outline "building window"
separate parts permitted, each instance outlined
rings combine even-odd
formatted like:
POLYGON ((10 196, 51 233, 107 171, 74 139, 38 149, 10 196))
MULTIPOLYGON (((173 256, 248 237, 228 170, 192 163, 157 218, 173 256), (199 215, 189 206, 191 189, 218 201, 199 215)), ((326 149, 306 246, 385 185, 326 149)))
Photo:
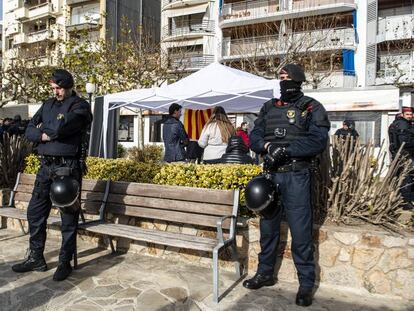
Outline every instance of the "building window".
POLYGON ((118 134, 118 141, 123 142, 133 142, 134 140, 134 116, 120 116, 118 134))
POLYGON ((13 38, 8 38, 7 41, 7 49, 11 49, 14 48, 14 42, 13 38))

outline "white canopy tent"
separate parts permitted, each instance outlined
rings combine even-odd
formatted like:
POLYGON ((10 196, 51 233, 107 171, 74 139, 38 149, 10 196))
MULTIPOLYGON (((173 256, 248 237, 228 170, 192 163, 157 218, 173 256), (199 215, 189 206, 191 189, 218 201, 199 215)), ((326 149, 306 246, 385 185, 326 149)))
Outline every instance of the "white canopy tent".
POLYGON ((104 156, 107 157, 108 117, 109 111, 124 107, 135 108, 139 108, 164 112, 168 112, 169 106, 173 103, 178 103, 185 108, 194 109, 206 109, 219 105, 224 107, 226 111, 231 113, 238 112, 258 112, 263 104, 273 97, 280 97, 279 80, 270 80, 239 70, 222 65, 218 63, 214 63, 173 84, 155 88, 145 89, 140 89, 106 95, 103 99, 104 103, 103 116, 103 140, 104 156))

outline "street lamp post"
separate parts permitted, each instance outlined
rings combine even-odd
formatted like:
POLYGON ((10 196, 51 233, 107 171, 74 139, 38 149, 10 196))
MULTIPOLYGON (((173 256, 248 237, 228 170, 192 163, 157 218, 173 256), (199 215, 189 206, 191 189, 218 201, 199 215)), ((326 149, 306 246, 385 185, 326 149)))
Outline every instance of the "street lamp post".
POLYGON ((92 104, 92 96, 95 92, 96 91, 96 87, 94 83, 88 82, 87 82, 85 86, 86 92, 87 93, 89 97, 89 102, 91 106, 92 104))

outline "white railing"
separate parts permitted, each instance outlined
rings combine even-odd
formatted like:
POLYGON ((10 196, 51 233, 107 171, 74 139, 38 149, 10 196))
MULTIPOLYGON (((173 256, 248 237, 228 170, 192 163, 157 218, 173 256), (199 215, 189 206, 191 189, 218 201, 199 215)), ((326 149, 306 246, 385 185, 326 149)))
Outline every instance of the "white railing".
POLYGON ((383 55, 379 55, 380 61, 380 67, 378 71, 377 69, 376 82, 378 84, 385 84, 406 83, 410 83, 414 82, 414 54, 412 51, 409 55, 404 53, 385 56, 383 55))
POLYGON ((162 30, 162 38, 171 37, 181 36, 185 36, 193 34, 213 33, 215 24, 213 20, 204 20, 199 23, 190 24, 190 21, 179 21, 183 26, 178 26, 172 27, 169 25, 165 26, 162 30))
POLYGON ((54 4, 52 3, 45 3, 38 6, 32 7, 28 9, 28 17, 29 19, 37 17, 43 15, 47 15, 51 14, 58 13, 58 7, 55 8, 54 4))
POLYGON ((209 55, 198 54, 194 55, 188 55, 178 56, 170 55, 169 64, 169 68, 172 70, 196 69, 200 69, 214 62, 214 55, 209 55))
POLYGON ((22 44, 27 43, 27 35, 24 33, 20 33, 14 36, 14 44, 18 45, 22 44))
POLYGON ((8 36, 19 32, 20 26, 19 28, 19 24, 15 23, 16 24, 11 24, 7 25, 7 27, 5 31, 5 35, 8 36))
POLYGON ((321 50, 337 49, 346 47, 351 48, 355 46, 355 38, 354 29, 350 28, 344 28, 340 29, 334 29, 318 30, 306 32, 291 33, 256 37, 251 37, 240 39, 235 39, 223 38, 222 57, 237 56, 247 56, 249 57, 254 56, 282 54, 288 52, 303 52, 321 50))
POLYGON ((414 14, 409 14, 405 15, 393 16, 378 19, 378 42, 394 40, 410 39, 414 38, 414 14))
POLYGON ((199 0, 163 0, 162 3, 162 8, 163 8, 171 4, 177 3, 177 5, 174 5, 174 7, 191 5, 194 4, 205 2, 207 2, 210 0, 203 0, 205 1, 199 0))
POLYGON ((252 19, 264 17, 280 12, 281 13, 285 13, 309 10, 312 9, 320 9, 327 7, 349 5, 355 5, 355 0, 306 0, 290 2, 288 5, 283 5, 284 2, 279 0, 261 0, 257 1, 251 0, 243 1, 225 4, 223 5, 221 15, 221 20, 231 20, 247 18, 252 19))

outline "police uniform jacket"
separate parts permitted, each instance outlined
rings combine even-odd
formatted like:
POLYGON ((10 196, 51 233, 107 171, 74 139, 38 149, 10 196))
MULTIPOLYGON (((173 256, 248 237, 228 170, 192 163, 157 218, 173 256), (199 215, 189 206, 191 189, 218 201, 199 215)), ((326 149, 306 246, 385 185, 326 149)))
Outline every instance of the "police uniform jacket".
POLYGON ((50 98, 45 101, 29 123, 25 133, 26 138, 30 141, 37 143, 37 150, 39 155, 55 156, 78 157, 80 153, 82 134, 86 131, 92 120, 91 108, 89 103, 78 96, 73 92, 71 96, 59 102, 56 98, 50 98), (42 132, 46 134, 50 137, 50 141, 41 141, 42 132))
POLYGON ((390 151, 394 154, 396 153, 403 143, 405 143, 403 148, 407 152, 412 156, 414 155, 414 129, 411 122, 402 117, 397 117, 389 127, 390 151))
POLYGON ((275 98, 265 103, 261 109, 253 129, 250 134, 251 149, 257 153, 266 153, 265 142, 272 142, 285 147, 291 158, 311 158, 321 153, 327 146, 329 135, 330 123, 325 109, 319 102, 312 98, 302 95, 296 99, 293 103, 282 103, 275 98))

